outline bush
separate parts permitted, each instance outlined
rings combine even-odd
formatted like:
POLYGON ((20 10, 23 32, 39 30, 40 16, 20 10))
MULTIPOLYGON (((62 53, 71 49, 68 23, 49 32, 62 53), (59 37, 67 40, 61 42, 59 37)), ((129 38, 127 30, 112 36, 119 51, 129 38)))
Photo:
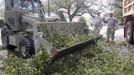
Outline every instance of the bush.
POLYGON ((6 61, 5 68, 5 73, 8 75, 44 75, 45 69, 47 67, 46 63, 47 64, 49 60, 48 57, 48 56, 45 51, 44 48, 40 48, 42 49, 39 49, 37 53, 33 58, 25 60, 17 57, 13 55, 9 57, 10 58, 6 61))

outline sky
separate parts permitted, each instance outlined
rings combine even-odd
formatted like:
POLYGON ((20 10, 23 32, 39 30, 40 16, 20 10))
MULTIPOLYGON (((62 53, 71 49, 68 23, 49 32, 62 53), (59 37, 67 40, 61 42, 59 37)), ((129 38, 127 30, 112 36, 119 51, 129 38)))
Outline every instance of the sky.
POLYGON ((105 5, 107 2, 107 0, 101 0, 105 5))
POLYGON ((4 4, 4 0, 0 0, 0 8, 1 8, 5 7, 3 6, 4 4))

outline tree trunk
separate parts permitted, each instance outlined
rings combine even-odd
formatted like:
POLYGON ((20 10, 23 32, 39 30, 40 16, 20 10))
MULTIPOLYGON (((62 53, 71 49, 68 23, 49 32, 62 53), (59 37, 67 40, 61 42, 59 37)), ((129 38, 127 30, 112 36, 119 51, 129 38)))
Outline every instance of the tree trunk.
POLYGON ((75 16, 76 15, 70 15, 69 18, 69 22, 73 22, 72 21, 75 16))
POLYGON ((69 22, 73 21, 72 20, 71 17, 70 8, 68 10, 69 22))

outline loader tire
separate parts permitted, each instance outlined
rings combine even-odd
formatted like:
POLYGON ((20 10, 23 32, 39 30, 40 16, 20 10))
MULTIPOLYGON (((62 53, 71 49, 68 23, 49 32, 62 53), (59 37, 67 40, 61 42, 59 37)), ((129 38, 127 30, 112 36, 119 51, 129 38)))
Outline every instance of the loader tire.
POLYGON ((20 53, 23 59, 24 57, 24 59, 31 58, 35 53, 35 51, 33 41, 32 39, 28 38, 24 37, 26 38, 23 38, 20 42, 19 47, 20 53))
POLYGON ((133 28, 134 30, 133 26, 133 22, 132 21, 128 21, 126 24, 126 32, 125 30, 126 34, 126 38, 127 42, 132 43, 130 44, 134 44, 134 36, 133 38, 134 35, 133 28))
POLYGON ((8 33, 6 27, 2 27, 1 32, 2 45, 3 48, 7 48, 8 44, 9 44, 9 40, 8 33))

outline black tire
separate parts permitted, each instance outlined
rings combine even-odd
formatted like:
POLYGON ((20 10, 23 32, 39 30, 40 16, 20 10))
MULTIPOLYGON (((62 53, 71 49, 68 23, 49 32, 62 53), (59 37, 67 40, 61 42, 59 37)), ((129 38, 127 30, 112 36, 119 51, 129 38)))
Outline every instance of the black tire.
POLYGON ((32 39, 28 38, 24 37, 26 38, 24 38, 20 41, 19 48, 20 53, 23 59, 24 57, 24 59, 31 58, 35 53, 35 51, 33 41, 32 39), (25 49, 25 50, 24 51, 24 49, 25 49))
POLYGON ((133 34, 134 36, 133 28, 134 30, 133 26, 133 22, 132 21, 128 21, 126 24, 126 31, 125 29, 126 34, 126 38, 127 42, 132 43, 130 44, 134 44, 134 40, 133 37, 134 39, 133 34))
POLYGON ((9 43, 9 39, 7 29, 6 27, 2 27, 1 31, 1 35, 2 45, 3 48, 7 48, 7 47, 9 43))

